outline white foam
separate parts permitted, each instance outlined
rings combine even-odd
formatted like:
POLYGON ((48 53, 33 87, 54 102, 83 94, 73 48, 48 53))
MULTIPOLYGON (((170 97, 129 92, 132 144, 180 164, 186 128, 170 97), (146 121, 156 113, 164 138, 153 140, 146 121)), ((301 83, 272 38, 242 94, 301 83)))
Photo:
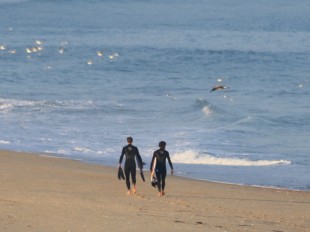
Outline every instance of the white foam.
POLYGON ((282 160, 253 160, 234 158, 226 158, 216 157, 211 155, 205 154, 201 155, 198 153, 194 151, 189 150, 189 151, 182 152, 180 153, 176 153, 171 156, 174 163, 191 164, 203 164, 212 165, 233 166, 266 166, 284 164, 291 164, 291 162, 290 161, 282 160))
POLYGON ((42 100, 36 101, 26 100, 10 99, 6 99, 0 98, 0 110, 10 110, 17 107, 27 107, 32 108, 30 107, 40 108, 44 107, 51 108, 62 108, 79 109, 83 109, 91 107, 95 106, 94 105, 94 104, 91 100, 79 101, 72 100, 62 101, 56 100, 58 101, 50 101, 42 100))
POLYGON ((12 142, 5 140, 0 140, 0 144, 10 144, 12 142))
MULTIPOLYGON (((23 106, 32 106, 36 104, 36 102, 34 101, 21 100, 13 99, 6 99, 0 98, 0 109, 5 109, 12 108, 18 106, 22 107, 23 106)), ((38 101, 41 102, 42 104, 42 101, 38 101)))
POLYGON ((203 112, 205 116, 210 116, 213 112, 209 106, 204 106, 202 110, 202 112, 203 112))
POLYGON ((73 151, 82 152, 83 152, 87 153, 91 151, 90 149, 82 147, 75 147, 74 146, 73 151))
POLYGON ((235 124, 245 124, 253 121, 255 119, 253 117, 249 116, 246 117, 235 122, 235 124))
POLYGON ((0 102, 0 110, 4 110, 11 109, 13 107, 12 104, 8 103, 4 103, 0 102))

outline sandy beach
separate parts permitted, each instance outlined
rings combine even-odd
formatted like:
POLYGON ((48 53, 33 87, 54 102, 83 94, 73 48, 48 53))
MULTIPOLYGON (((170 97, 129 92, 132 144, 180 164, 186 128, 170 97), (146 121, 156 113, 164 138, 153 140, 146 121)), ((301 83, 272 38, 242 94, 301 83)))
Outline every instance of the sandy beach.
POLYGON ((233 185, 194 180, 169 175, 167 179, 166 196, 158 198, 156 189, 151 187, 149 180, 149 172, 145 171, 146 182, 142 182, 141 178, 137 176, 138 194, 126 196, 125 181, 117 179, 117 168, 103 166, 75 161, 49 157, 33 154, 5 151, 0 151, 0 231, 62 231, 66 232, 85 231, 195 231, 225 232, 240 231, 301 232, 310 231, 310 192, 294 191, 233 185))

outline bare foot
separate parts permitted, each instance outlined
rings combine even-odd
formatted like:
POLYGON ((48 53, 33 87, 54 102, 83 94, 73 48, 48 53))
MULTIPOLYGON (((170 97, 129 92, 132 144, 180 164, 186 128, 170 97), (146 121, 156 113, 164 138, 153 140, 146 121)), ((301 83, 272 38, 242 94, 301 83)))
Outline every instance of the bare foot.
POLYGON ((126 195, 130 195, 131 193, 131 191, 129 189, 126 194, 126 195))
POLYGON ((162 192, 162 196, 166 195, 165 194, 165 192, 162 192))
POLYGON ((133 188, 133 193, 136 194, 137 190, 136 191, 136 187, 133 188))

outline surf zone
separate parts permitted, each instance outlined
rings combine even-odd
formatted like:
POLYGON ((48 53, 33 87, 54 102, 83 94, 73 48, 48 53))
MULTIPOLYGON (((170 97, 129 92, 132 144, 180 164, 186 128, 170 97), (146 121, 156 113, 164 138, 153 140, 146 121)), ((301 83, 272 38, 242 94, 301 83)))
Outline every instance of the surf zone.
POLYGON ((219 157, 209 154, 199 154, 199 153, 195 151, 190 150, 188 151, 172 154, 172 159, 173 159, 175 163, 186 164, 199 164, 210 165, 231 166, 261 166, 282 165, 290 165, 292 161, 284 160, 253 160, 235 157, 219 157))

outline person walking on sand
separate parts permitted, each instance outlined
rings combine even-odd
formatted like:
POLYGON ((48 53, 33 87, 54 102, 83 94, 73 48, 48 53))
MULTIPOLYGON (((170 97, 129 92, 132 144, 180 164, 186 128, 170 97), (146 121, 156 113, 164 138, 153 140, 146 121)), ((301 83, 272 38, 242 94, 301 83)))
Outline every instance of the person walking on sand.
POLYGON ((171 175, 173 175, 173 167, 169 154, 169 152, 165 150, 166 146, 166 142, 165 141, 161 141, 160 143, 159 141, 159 149, 154 152, 153 155, 150 167, 151 174, 155 172, 155 174, 158 182, 157 183, 158 193, 159 191, 159 196, 164 196, 165 194, 165 181, 167 172, 166 167, 166 160, 168 160, 169 165, 171 169, 171 175), (155 166, 154 162, 156 162, 155 166), (155 167, 152 166, 154 165, 155 167))
POLYGON ((125 163, 124 167, 126 183, 127 189, 128 189, 127 194, 129 195, 131 194, 131 190, 130 175, 133 186, 133 190, 132 193, 136 193, 137 189, 136 188, 136 160, 138 165, 138 166, 141 170, 142 169, 142 164, 143 166, 142 159, 139 153, 138 148, 132 145, 133 141, 133 137, 128 137, 127 140, 128 145, 123 147, 121 155, 119 159, 119 167, 120 169, 121 165, 124 155, 125 155, 125 163))

